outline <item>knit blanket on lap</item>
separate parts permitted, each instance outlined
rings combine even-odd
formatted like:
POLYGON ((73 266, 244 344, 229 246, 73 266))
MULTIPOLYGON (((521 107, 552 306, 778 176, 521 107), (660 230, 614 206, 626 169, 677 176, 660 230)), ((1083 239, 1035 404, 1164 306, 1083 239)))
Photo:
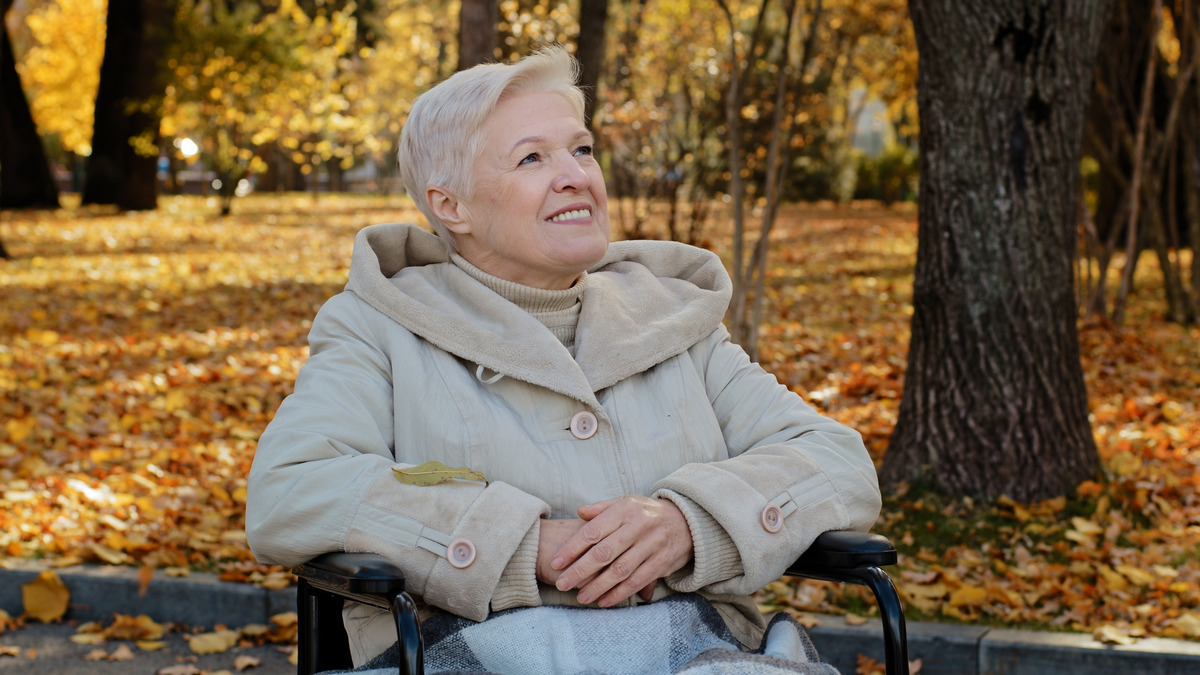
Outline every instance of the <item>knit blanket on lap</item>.
MULTIPOLYGON (((605 675, 632 674, 727 675, 838 675, 833 666, 821 663, 805 629, 782 612, 771 620, 762 646, 753 652, 741 648, 712 606, 697 594, 678 594, 654 603, 627 608, 600 610, 554 606, 514 609, 496 613, 481 623, 443 614, 423 623, 425 670, 430 674, 475 673, 517 674, 536 673, 605 675)), ((358 669, 338 673, 395 674, 398 664, 398 646, 393 647, 358 669)))

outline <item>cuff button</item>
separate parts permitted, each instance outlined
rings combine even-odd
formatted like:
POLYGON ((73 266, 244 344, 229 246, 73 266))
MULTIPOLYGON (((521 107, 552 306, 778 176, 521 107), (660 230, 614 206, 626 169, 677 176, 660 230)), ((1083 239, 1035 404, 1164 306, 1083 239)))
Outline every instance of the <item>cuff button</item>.
POLYGON ((763 509, 761 516, 761 523, 764 529, 770 533, 777 533, 782 529, 784 516, 780 507, 774 504, 770 504, 763 509))
POLYGON ((446 557, 450 564, 456 568, 462 569, 472 564, 476 555, 475 547, 471 542, 465 539, 456 539, 450 543, 447 549, 446 557))

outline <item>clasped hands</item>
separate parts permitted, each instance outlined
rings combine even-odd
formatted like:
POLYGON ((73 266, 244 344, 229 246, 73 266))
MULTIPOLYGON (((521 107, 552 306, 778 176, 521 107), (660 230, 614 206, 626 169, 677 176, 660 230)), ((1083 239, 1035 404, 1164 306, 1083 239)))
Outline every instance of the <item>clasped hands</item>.
POLYGON ((645 600, 650 600, 658 580, 682 568, 693 556, 693 543, 687 523, 681 511, 669 500, 631 495, 582 506, 577 511, 578 519, 542 519, 540 527, 536 574, 539 581, 554 585, 561 591, 579 588, 578 599, 583 604, 597 603, 601 607, 613 606, 638 593, 645 600))

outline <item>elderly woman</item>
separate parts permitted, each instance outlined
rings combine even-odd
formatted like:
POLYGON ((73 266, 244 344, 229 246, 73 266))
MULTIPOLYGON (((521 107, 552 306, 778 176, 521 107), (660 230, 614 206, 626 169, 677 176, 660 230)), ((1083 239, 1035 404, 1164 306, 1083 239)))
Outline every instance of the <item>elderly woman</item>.
MULTIPOLYGON (((511 64, 487 64, 458 73, 418 98, 402 133, 398 158, 406 187, 437 234, 406 224, 371 225, 357 235, 346 290, 326 302, 311 325, 309 360, 260 441, 249 480, 246 534, 260 561, 292 566, 332 550, 381 553, 402 566, 427 618, 483 628, 504 616, 524 616, 522 632, 535 644, 542 609, 565 606, 595 608, 572 616, 614 619, 639 614, 602 608, 654 607, 665 598, 686 599, 749 650, 760 646, 767 624, 749 595, 775 579, 822 531, 870 528, 881 505, 874 467, 857 433, 818 414, 733 345, 721 323, 730 295, 730 280, 715 254, 673 242, 611 243, 605 185, 584 117, 575 61, 560 48, 549 48, 511 64), (418 486, 395 471, 430 461, 482 472, 487 482, 461 480, 418 486)), ((370 608, 350 607, 345 614, 356 663, 362 663, 395 642, 393 625, 370 608)), ((430 641, 426 664, 438 664, 436 639, 430 641)), ((627 645, 611 644, 611 652, 629 657, 627 645)))

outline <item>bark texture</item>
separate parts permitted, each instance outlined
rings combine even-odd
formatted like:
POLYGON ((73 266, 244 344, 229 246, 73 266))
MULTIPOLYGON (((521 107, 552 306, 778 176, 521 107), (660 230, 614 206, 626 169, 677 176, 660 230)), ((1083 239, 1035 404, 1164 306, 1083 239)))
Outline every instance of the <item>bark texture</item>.
MULTIPOLYGON (((3 19, 12 4, 11 0, 3 0, 0 4, 0 208, 55 208, 59 206, 58 192, 15 65, 15 58, 3 19)), ((0 258, 7 258, 8 254, 0 244, 0 258)))
POLYGON ((591 128, 599 92, 600 79, 605 59, 605 46, 608 11, 608 0, 580 0, 579 21, 580 31, 577 43, 577 55, 581 68, 580 84, 587 94, 585 106, 585 118, 587 125, 591 128))
POLYGON ((164 0, 108 0, 105 49, 95 107, 93 146, 82 196, 83 204, 114 204, 124 210, 149 210, 157 207, 157 154, 138 151, 131 139, 140 136, 156 147, 159 141, 159 118, 154 106, 162 92, 157 70, 166 21, 170 15, 164 11, 164 0))
POLYGON ((1072 263, 1083 125, 1099 39, 1105 23, 1108 0, 909 0, 919 53, 918 102, 921 118, 921 177, 918 256, 914 282, 914 310, 908 368, 898 422, 881 470, 883 483, 927 482, 948 493, 993 498, 1004 494, 1026 502, 1069 493, 1080 481, 1096 476, 1099 462, 1088 420, 1086 393, 1079 355, 1072 263))
POLYGON ((498 37, 497 26, 499 19, 499 0, 462 0, 460 10, 459 53, 458 70, 463 70, 482 63, 494 61, 498 37))

